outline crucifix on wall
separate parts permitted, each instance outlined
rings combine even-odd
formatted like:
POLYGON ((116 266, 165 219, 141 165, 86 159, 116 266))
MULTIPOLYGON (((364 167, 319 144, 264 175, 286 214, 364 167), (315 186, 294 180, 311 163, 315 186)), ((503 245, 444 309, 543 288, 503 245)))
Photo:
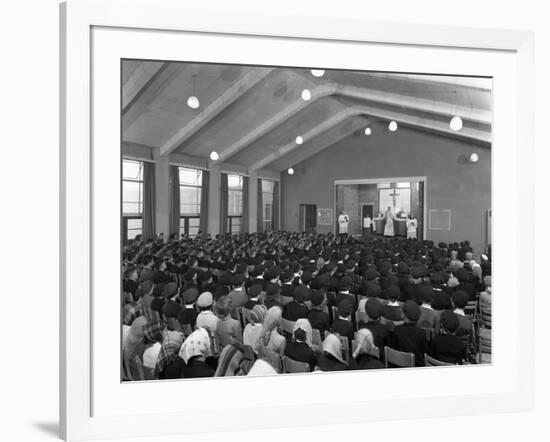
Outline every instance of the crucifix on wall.
POLYGON ((393 206, 394 211, 396 207, 396 200, 397 198, 400 194, 396 192, 396 189, 393 189, 393 192, 388 195, 392 198, 393 206))

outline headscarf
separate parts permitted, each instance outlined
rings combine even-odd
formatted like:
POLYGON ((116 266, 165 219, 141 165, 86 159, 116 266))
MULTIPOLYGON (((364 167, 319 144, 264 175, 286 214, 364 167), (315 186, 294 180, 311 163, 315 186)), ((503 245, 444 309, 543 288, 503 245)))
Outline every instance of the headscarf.
POLYGON ((356 347, 353 353, 353 358, 357 358, 360 354, 369 354, 371 350, 375 347, 374 342, 373 334, 370 330, 365 328, 358 329, 356 336, 356 347))
POLYGON ((157 375, 163 372, 166 366, 173 362, 177 359, 179 351, 184 341, 185 337, 183 333, 176 331, 169 331, 166 335, 163 341, 158 357, 155 369, 155 374, 157 375))
POLYGON ((265 318, 263 322, 261 336, 260 341, 264 346, 268 345, 271 337, 271 333, 280 325, 282 317, 282 309, 278 306, 273 306, 266 312, 265 318))
POLYGON ((257 359, 252 367, 246 376, 265 376, 276 375, 277 371, 273 368, 271 364, 262 359, 257 359))
POLYGON ((259 304, 256 304, 248 313, 248 318, 251 322, 260 324, 264 322, 266 315, 267 308, 263 305, 259 304))
POLYGON ((329 353, 338 360, 343 363, 347 365, 347 363, 343 360, 342 351, 342 346, 340 341, 336 335, 328 333, 322 345, 323 351, 329 353))
POLYGON ((189 335, 180 348, 179 355, 184 361, 187 364, 189 360, 193 357, 198 356, 208 356, 210 353, 210 337, 207 330, 203 328, 199 328, 189 335))
POLYGON ((312 345, 312 328, 310 323, 308 319, 303 318, 299 318, 295 323, 293 329, 293 334, 297 331, 295 330, 302 329, 306 334, 306 342, 309 347, 313 346, 312 345))
POLYGON ((143 342, 146 344, 152 344, 156 342, 162 342, 163 338, 163 332, 165 328, 165 323, 162 321, 158 321, 154 322, 150 322, 143 327, 143 342))
POLYGON ((127 357, 131 356, 138 345, 143 341, 144 335, 144 328, 148 322, 146 318, 142 316, 140 316, 133 321, 129 331, 124 352, 127 357))

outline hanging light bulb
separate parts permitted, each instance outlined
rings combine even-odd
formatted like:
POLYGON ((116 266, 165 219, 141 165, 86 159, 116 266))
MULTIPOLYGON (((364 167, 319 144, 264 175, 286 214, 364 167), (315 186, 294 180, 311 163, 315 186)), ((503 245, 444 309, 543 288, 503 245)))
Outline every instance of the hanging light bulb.
POLYGON ((295 142, 296 140, 296 144, 301 145, 303 142, 303 138, 301 136, 297 136, 295 142))
POLYGON ((470 158, 470 162, 475 163, 479 160, 479 157, 477 153, 473 152, 472 154, 471 152, 470 158))
POLYGON ((461 130, 463 126, 463 122, 460 116, 456 115, 452 117, 449 124, 450 128, 454 131, 459 131, 461 130))
POLYGON ((372 133, 372 131, 370 127, 366 127, 368 128, 365 128, 364 132, 366 136, 370 136, 372 133))
POLYGON ((294 169, 291 167, 290 167, 287 172, 288 172, 288 175, 293 175, 294 173, 294 169))
POLYGON ((319 78, 324 76, 325 70, 315 69, 311 69, 311 73, 313 76, 319 78))
POLYGON ((217 161, 219 159, 219 155, 216 151, 212 151, 210 154, 210 159, 214 161, 217 161))
POLYGON ((391 132, 393 132, 397 131, 398 127, 397 122, 393 120, 389 123, 388 128, 391 132))
POLYGON ((195 109, 199 108, 200 104, 198 97, 195 94, 195 89, 196 77, 196 73, 193 77, 192 88, 193 95, 189 96, 188 101, 187 99, 187 104, 191 109, 195 109))
POLYGON ((192 109, 196 109, 199 108, 200 104, 200 103, 197 97, 195 96, 190 96, 187 101, 187 105, 192 109))
POLYGON ((311 98, 311 94, 310 90, 306 89, 304 89, 301 94, 301 98, 305 101, 309 101, 311 98))

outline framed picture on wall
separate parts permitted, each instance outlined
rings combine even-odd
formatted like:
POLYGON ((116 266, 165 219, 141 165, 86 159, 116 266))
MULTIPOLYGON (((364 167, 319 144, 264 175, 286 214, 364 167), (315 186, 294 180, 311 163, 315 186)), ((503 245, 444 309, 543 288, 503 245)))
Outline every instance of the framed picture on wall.
POLYGON ((61 253, 61 434, 67 440, 273 428, 273 415, 285 412, 284 426, 299 426, 306 420, 327 423, 523 410, 532 407, 532 297, 526 294, 520 304, 513 293, 521 270, 524 293, 532 293, 532 234, 519 214, 533 211, 530 165, 533 157, 531 107, 532 35, 523 32, 455 29, 368 22, 234 13, 228 9, 205 13, 165 0, 135 4, 119 0, 72 0, 62 4, 61 253), (513 229, 521 239, 506 261, 487 257, 486 239, 500 243, 513 229), (430 230, 427 213, 453 209, 452 230, 430 230), (428 327, 419 321, 425 307, 436 298, 444 303, 428 327), (408 327, 417 331, 418 346, 406 349, 398 336, 408 327), (461 354, 436 353, 437 342, 452 339, 461 354), (348 393, 359 383, 370 386, 367 400, 348 393), (373 321, 389 333, 387 343, 374 331, 373 321), (510 179, 518 183, 517 189, 496 185, 510 179), (498 290, 499 305, 491 306, 491 290, 498 290), (488 234, 487 207, 495 213, 488 234), (518 215, 510 221, 511 200, 518 215), (428 389, 436 376, 438 389, 428 389))
POLYGON ((318 224, 321 225, 325 225, 332 226, 333 221, 332 220, 332 209, 319 209, 318 218, 318 224))

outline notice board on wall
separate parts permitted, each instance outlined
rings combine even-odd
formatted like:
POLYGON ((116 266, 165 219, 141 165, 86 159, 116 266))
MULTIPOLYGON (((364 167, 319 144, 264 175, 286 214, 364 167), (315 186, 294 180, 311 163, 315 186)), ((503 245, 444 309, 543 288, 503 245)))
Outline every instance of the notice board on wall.
POLYGON ((332 213, 333 213, 332 209, 328 208, 330 209, 318 209, 318 225, 332 225, 333 221, 332 213))

